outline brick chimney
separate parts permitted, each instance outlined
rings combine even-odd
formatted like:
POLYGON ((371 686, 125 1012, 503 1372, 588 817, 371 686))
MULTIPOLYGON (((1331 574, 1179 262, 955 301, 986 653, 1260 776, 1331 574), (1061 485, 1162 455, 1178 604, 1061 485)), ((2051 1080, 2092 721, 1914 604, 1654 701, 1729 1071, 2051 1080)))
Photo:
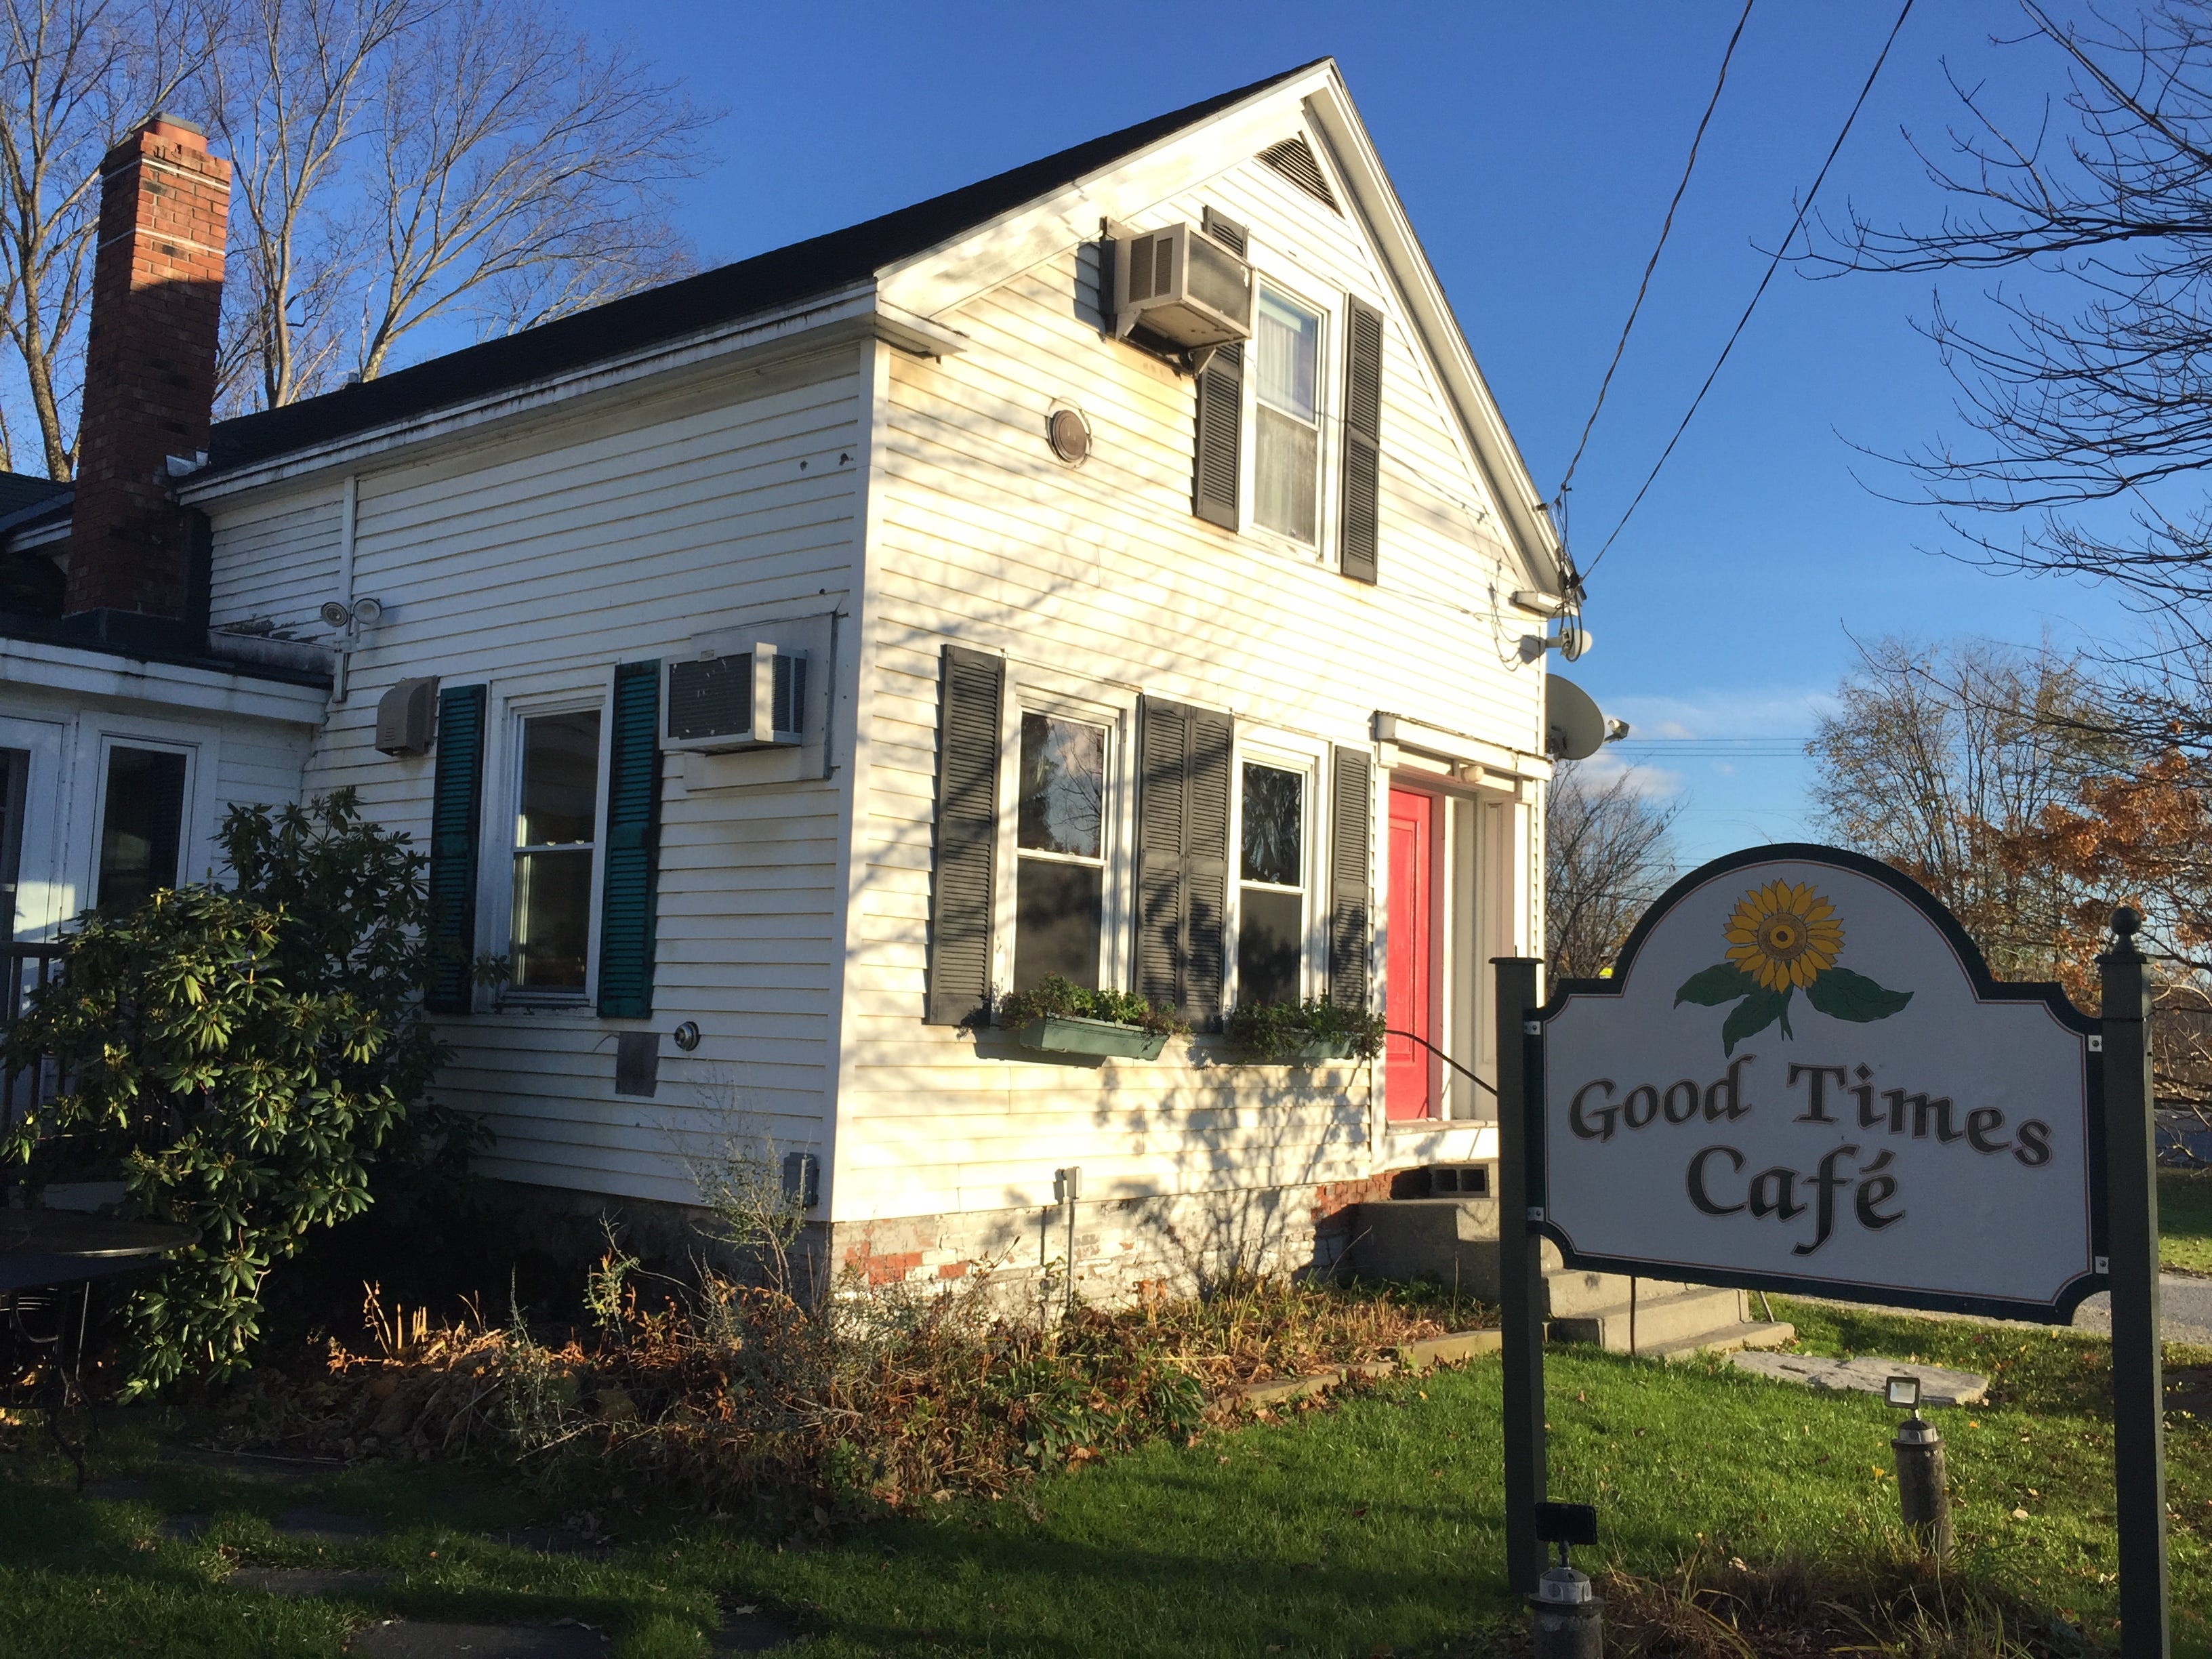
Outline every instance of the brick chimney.
POLYGON ((204 575, 195 576, 193 515, 170 496, 169 457, 191 459, 208 447, 214 391, 231 164, 210 155, 199 128, 159 113, 112 147, 100 163, 100 195, 65 605, 68 613, 130 613, 204 624, 204 575))

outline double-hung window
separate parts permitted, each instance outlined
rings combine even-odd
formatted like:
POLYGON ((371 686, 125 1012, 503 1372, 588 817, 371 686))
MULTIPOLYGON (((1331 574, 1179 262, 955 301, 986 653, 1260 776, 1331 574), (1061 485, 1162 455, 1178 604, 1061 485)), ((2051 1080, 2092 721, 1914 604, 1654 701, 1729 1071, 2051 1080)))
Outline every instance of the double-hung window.
POLYGON ((1238 920, 1237 956, 1238 1001, 1245 1005, 1296 1001, 1302 997, 1309 935, 1307 817, 1308 773, 1247 760, 1241 768, 1238 920))
POLYGON ((581 995, 586 988, 591 939, 592 878, 598 838, 601 710, 592 708, 526 716, 520 722, 520 765, 516 801, 510 931, 511 984, 518 991, 581 995))
POLYGON ((1108 839, 1108 729, 1100 723, 1026 710, 1020 716, 1017 786, 1016 867, 1013 989, 1026 990, 1054 974, 1086 988, 1099 988, 1104 933, 1108 839))
POLYGON ((188 755, 179 749, 141 747, 116 741, 106 748, 94 903, 112 912, 131 909, 155 890, 173 887, 179 879, 190 766, 188 755))
POLYGON ((1255 417, 1253 475, 1254 518, 1261 526, 1308 545, 1318 544, 1320 444, 1322 317, 1273 289, 1262 288, 1256 309, 1253 344, 1255 417))

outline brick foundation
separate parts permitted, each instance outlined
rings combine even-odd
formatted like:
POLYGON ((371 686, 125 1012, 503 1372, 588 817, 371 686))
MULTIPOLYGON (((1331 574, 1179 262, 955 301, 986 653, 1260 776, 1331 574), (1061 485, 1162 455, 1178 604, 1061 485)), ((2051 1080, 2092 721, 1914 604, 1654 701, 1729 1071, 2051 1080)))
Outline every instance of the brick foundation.
MULTIPOLYGON (((1075 1289, 1086 1301, 1113 1305, 1158 1296, 1189 1294, 1232 1273, 1334 1271, 1355 1242, 1358 1205, 1389 1196, 1393 1176, 1385 1173, 1360 1182, 1085 1202, 1078 1206, 1073 1261, 1075 1289)), ((826 1266, 834 1279, 878 1290, 946 1290, 988 1273, 994 1291, 1022 1303, 1065 1287, 1068 1254, 1066 1211, 1052 1206, 809 1225, 796 1251, 810 1274, 826 1266)), ((502 1224, 515 1243, 564 1263, 580 1277, 603 1249, 599 1217, 618 1218, 626 1248, 672 1271, 702 1255, 729 1269, 742 1267, 725 1252, 704 1245, 692 1224, 700 1212, 684 1206, 500 1183, 502 1224)))

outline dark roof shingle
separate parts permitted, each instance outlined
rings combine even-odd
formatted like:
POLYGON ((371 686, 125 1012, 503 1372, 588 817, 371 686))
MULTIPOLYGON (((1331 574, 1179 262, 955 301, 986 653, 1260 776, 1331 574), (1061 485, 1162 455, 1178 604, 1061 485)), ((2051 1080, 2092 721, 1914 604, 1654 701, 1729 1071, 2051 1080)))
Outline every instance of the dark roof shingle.
POLYGON ((1076 181, 1314 65, 1305 64, 866 222, 596 307, 535 328, 473 346, 333 392, 216 424, 210 437, 210 473, 233 469, 611 358, 709 327, 862 282, 876 272, 1076 181))
POLYGON ((9 471, 0 471, 0 522, 9 520, 29 508, 47 503, 72 491, 70 483, 9 471))

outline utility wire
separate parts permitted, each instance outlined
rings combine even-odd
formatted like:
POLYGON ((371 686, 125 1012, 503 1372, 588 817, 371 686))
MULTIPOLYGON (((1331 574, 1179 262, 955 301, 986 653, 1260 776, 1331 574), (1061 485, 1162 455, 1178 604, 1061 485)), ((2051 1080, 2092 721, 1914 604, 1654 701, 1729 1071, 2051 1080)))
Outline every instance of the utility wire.
POLYGON ((1680 179, 1668 208, 1656 242, 1644 269, 1637 293, 1574 453, 1554 498, 1561 507, 1618 368, 1696 164, 1703 138, 1720 99, 1733 56, 1756 0, 1746 0, 1744 9, 1726 46, 1711 98, 1695 131, 1680 179))
POLYGON ((1847 137, 1913 6, 1914 0, 1905 0, 1883 46, 1822 166, 1800 204, 1787 234, 1776 250, 1761 280, 1708 374, 1649 475, 1583 574, 1594 571, 1647 494, 1715 381, 1808 213, 1813 201, 1847 137))

